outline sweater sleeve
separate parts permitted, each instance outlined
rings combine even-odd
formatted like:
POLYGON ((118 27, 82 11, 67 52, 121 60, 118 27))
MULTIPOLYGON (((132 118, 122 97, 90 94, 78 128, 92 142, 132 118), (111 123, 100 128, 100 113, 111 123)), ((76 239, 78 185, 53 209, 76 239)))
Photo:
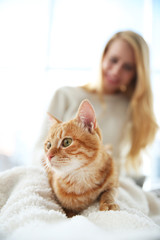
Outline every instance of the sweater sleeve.
MULTIPOLYGON (((67 109, 69 105, 68 102, 68 97, 65 93, 64 88, 59 88, 55 93, 49 105, 49 107, 47 111, 58 119, 62 121, 64 120, 64 116, 67 109)), ((46 112, 46 116, 44 118, 40 134, 39 135, 38 140, 35 145, 33 152, 33 156, 32 163, 38 165, 42 164, 41 163, 41 161, 44 157, 44 150, 43 145, 44 147, 44 142, 46 138, 50 125, 47 113, 46 112)))

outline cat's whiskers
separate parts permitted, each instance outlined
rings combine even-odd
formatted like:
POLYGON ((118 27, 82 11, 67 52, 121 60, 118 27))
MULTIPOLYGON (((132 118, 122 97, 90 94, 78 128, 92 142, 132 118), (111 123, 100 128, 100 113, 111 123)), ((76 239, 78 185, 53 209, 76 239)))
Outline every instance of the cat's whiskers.
POLYGON ((62 164, 68 164, 68 161, 67 161, 63 159, 64 160, 58 159, 60 160, 55 160, 51 161, 51 165, 52 163, 55 164, 59 165, 62 164))
POLYGON ((42 166, 45 168, 46 172, 50 172, 50 168, 49 163, 46 159, 43 158, 41 162, 42 166))
POLYGON ((69 159, 68 157, 62 158, 56 156, 52 158, 50 162, 50 164, 54 169, 54 167, 63 168, 61 167, 67 166, 70 161, 70 157, 69 159))

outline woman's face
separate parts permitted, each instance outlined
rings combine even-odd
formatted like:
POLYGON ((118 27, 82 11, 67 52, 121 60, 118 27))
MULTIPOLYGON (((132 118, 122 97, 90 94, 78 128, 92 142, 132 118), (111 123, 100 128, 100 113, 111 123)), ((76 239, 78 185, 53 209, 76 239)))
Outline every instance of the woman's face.
POLYGON ((104 92, 106 93, 113 94, 120 90, 123 86, 123 88, 128 86, 129 84, 133 79, 136 73, 136 67, 135 58, 133 50, 127 42, 121 39, 116 39, 110 45, 108 50, 104 56, 102 63, 102 72, 103 82, 104 92))

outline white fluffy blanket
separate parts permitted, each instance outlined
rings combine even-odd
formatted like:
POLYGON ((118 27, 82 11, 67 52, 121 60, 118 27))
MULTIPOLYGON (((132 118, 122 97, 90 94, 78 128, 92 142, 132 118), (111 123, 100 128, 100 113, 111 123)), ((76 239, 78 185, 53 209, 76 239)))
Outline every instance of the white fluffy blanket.
POLYGON ((151 239, 155 240, 160 238, 160 200, 150 193, 144 192, 130 180, 126 178, 120 180, 120 187, 117 201, 120 206, 120 211, 114 211, 102 212, 98 211, 98 204, 96 203, 91 206, 80 215, 71 218, 67 218, 60 207, 56 202, 53 195, 46 176, 42 169, 33 167, 17 167, 0 174, 0 240, 4 239, 11 240, 29 240, 33 239, 44 240, 53 240, 66 239, 73 240, 92 239, 90 240, 101 239, 124 240, 137 239, 144 240, 151 239))

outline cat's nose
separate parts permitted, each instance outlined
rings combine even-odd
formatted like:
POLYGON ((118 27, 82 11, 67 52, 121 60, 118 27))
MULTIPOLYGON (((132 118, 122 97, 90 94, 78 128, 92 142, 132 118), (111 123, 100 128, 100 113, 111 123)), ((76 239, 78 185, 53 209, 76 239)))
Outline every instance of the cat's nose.
POLYGON ((48 154, 47 156, 49 161, 51 161, 51 159, 55 156, 52 154, 48 154))

